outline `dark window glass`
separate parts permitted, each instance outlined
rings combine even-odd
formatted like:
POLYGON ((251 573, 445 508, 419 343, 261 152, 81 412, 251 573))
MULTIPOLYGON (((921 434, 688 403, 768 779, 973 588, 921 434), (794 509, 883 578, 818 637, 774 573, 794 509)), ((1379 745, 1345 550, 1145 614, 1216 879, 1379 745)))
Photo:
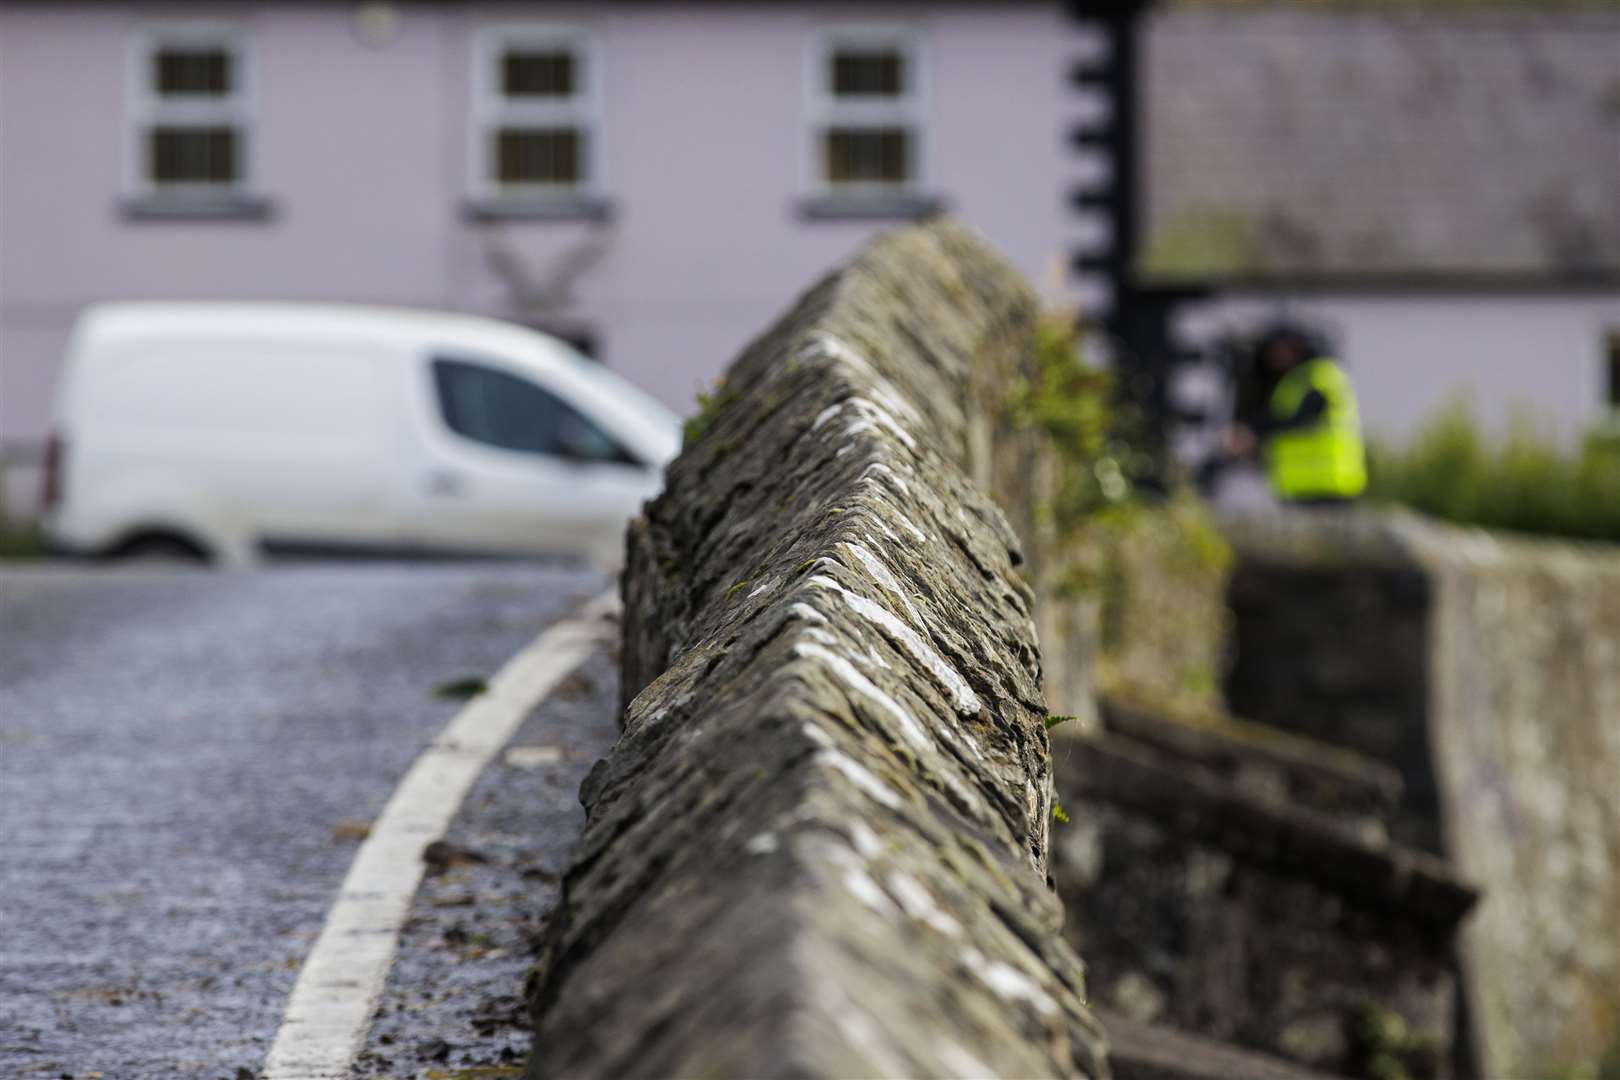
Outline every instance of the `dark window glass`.
POLYGON ((576 184, 582 180, 582 133, 576 128, 502 128, 496 134, 497 178, 501 184, 576 184))
POLYGON ((237 132, 231 127, 212 126, 208 127, 157 127, 150 130, 148 165, 150 179, 157 184, 230 184, 239 177, 239 142, 237 132))
POLYGON ((833 53, 831 60, 831 82, 833 93, 839 96, 869 96, 896 97, 904 92, 904 58, 899 52, 891 49, 857 50, 853 49, 841 49, 833 53))
POLYGON ((1607 363, 1607 401, 1612 408, 1620 409, 1620 329, 1610 333, 1608 340, 1607 363))
POLYGON ((502 90, 505 95, 519 97, 567 97, 576 93, 577 68, 575 55, 563 50, 507 51, 502 57, 502 90))
POLYGON ((898 184, 906 182, 910 177, 909 133, 905 128, 888 127, 867 129, 834 128, 825 133, 825 158, 827 179, 833 183, 865 183, 898 184))
POLYGON ((447 426, 455 433, 475 442, 503 449, 587 461, 637 464, 636 460, 615 439, 565 401, 529 381, 489 367, 459 360, 435 359, 432 366, 441 414, 447 426))
POLYGON ((159 95, 200 95, 223 96, 231 93, 231 56, 227 50, 219 48, 195 48, 191 49, 163 48, 154 55, 154 85, 159 95))

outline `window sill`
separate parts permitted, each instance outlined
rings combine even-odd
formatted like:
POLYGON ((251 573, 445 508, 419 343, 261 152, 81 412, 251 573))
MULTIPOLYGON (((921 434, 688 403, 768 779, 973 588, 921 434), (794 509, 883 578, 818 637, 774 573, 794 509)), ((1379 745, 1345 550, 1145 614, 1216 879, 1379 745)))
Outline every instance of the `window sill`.
POLYGON ((895 194, 810 196, 800 199, 796 207, 798 216, 803 220, 818 221, 869 221, 892 220, 917 221, 943 213, 947 204, 942 196, 918 193, 895 194))
POLYGON ((264 196, 241 194, 220 195, 148 195, 127 197, 119 203, 118 210, 121 217, 130 221, 163 221, 182 220, 205 221, 266 221, 273 215, 274 205, 264 196))
POLYGON ((464 202, 464 211, 468 219, 481 222, 516 220, 545 221, 577 221, 608 222, 616 216, 616 207, 610 198, 597 195, 578 194, 546 197, 523 196, 472 198, 464 202))

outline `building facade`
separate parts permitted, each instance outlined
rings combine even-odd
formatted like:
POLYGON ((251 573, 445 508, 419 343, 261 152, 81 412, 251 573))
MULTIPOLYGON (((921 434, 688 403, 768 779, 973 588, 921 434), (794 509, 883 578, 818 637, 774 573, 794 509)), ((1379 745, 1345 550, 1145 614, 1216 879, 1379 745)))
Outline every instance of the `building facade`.
POLYGON ((943 210, 976 225, 1053 299, 1077 305, 1117 363, 1145 368, 1178 447, 1194 458, 1212 446, 1230 396, 1207 359, 1216 338, 1286 316, 1325 331, 1352 370, 1373 432, 1402 439, 1463 394, 1495 425, 1520 406, 1571 438, 1620 409, 1620 13, 1606 0, 1525 9, 1467 0, 1431 8, 1279 1, 1241 5, 1039 0, 532 3, 350 0, 10 0, 0 13, 0 509, 30 510, 61 356, 75 317, 86 304, 111 299, 289 299, 423 306, 505 317, 562 335, 681 411, 770 316, 879 229, 943 210))
POLYGON ((1051 273, 1078 230, 1063 201, 1074 164, 1061 136, 1077 105, 1062 75, 1084 32, 1057 3, 935 4, 605 4, 287 3, 9 3, 0 8, 0 440, 12 459, 9 505, 26 510, 35 482, 28 464, 44 439, 60 356, 78 310, 96 300, 143 298, 299 299, 425 306, 512 318, 574 339, 608 365, 682 411, 768 318, 877 229, 943 209, 971 221, 1033 277, 1051 273))

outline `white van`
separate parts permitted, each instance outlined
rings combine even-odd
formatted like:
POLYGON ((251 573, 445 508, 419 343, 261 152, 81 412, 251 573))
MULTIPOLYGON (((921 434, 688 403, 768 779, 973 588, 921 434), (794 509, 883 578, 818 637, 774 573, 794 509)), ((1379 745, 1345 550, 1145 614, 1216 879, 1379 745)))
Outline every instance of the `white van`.
POLYGON ((47 457, 45 493, 47 536, 62 551, 92 554, 190 554, 229 564, 249 563, 262 552, 568 554, 611 565, 621 558, 624 525, 661 486, 662 468, 679 449, 679 424, 668 409, 552 337, 491 319, 410 310, 315 304, 193 302, 107 304, 84 311, 70 340, 47 457))

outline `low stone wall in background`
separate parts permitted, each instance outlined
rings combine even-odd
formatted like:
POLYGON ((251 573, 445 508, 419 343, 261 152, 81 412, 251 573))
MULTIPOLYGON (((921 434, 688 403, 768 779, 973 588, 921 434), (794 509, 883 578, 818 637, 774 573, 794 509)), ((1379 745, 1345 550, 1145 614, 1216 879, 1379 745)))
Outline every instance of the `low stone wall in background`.
MULTIPOLYGON (((1391 554, 1389 560, 1332 566, 1271 562, 1245 549, 1230 581, 1229 600, 1234 620, 1232 665, 1226 680, 1227 701, 1236 713, 1293 733, 1352 750, 1395 767, 1401 775, 1403 796, 1394 826, 1397 838, 1436 853, 1441 851, 1438 796, 1427 731, 1430 672, 1426 644, 1433 597, 1430 576, 1410 560, 1391 554)), ((1341 515, 1334 543, 1357 545, 1366 523, 1358 516, 1341 515)))
POLYGON ((1236 660, 1228 686, 1233 707, 1243 715, 1377 756, 1399 768, 1408 783, 1402 830, 1447 855, 1484 896, 1463 934, 1463 963, 1480 1076, 1546 1076, 1620 1057, 1620 554, 1612 547, 1518 540, 1435 524, 1406 512, 1363 510, 1242 517, 1226 524, 1239 558, 1231 589, 1236 660))
POLYGON ((624 737, 582 788, 588 823, 531 989, 534 1076, 1107 1076, 1102 1035, 1086 1007, 1079 963, 1058 932, 1063 915, 1048 883, 1052 775, 1030 589, 1016 573, 1020 544, 993 502, 968 482, 975 370, 1000 370, 1028 346, 1036 303, 1016 275, 960 228, 941 224, 889 234, 811 294, 737 360, 693 441, 669 470, 666 491, 632 528, 625 580, 624 737))
POLYGON ((1230 720, 1200 724, 1105 703, 1099 730, 1063 728, 1054 743, 1058 792, 1071 821, 1055 834, 1054 872, 1070 918, 1065 932, 1087 959, 1094 1003, 1116 1014, 1264 1052, 1334 1075, 1358 1077, 1402 1076, 1432 1080, 1451 1076, 1456 1013, 1452 945, 1457 924, 1476 898, 1441 859, 1387 842, 1383 814, 1399 782, 1378 763, 1230 720))

